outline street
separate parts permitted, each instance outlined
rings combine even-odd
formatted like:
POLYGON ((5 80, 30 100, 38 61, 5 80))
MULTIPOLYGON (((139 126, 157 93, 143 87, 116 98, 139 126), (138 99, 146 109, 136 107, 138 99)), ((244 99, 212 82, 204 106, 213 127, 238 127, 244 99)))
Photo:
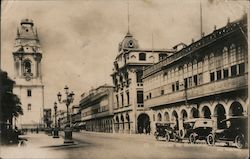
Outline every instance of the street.
POLYGON ((213 147, 210 147, 205 144, 196 144, 192 145, 187 143, 175 143, 173 142, 167 143, 163 141, 156 141, 153 135, 145 135, 135 134, 131 135, 127 134, 113 134, 101 133, 83 132, 78 133, 73 133, 73 137, 76 143, 72 145, 63 145, 63 138, 61 137, 58 139, 53 139, 52 136, 49 136, 42 133, 38 134, 27 134, 28 141, 26 146, 22 147, 2 147, 0 153, 2 158, 60 158, 68 159, 72 158, 76 159, 81 158, 95 159, 120 158, 171 158, 169 159, 178 158, 230 158, 234 159, 239 158, 248 158, 248 149, 237 149, 234 147, 225 147, 221 145, 213 147))

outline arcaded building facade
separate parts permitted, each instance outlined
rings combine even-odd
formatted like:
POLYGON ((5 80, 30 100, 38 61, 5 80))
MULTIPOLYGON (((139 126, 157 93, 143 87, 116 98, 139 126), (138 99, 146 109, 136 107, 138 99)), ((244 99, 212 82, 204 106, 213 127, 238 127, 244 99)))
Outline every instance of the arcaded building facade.
POLYGON ((128 32, 121 43, 119 45, 118 53, 114 61, 114 65, 113 72, 111 75, 113 79, 114 89, 114 115, 113 119, 114 131, 116 133, 141 133, 146 131, 150 126, 149 119, 149 115, 147 114, 147 110, 144 106, 144 94, 142 77, 143 73, 143 69, 159 61, 164 59, 168 56, 172 54, 175 50, 160 50, 140 49, 137 40, 133 38, 132 34, 128 32))
POLYGON ((84 93, 81 95, 81 99, 79 105, 79 110, 81 114, 81 121, 85 126, 87 131, 103 132, 112 133, 113 131, 113 96, 113 86, 106 85, 102 85, 95 89, 91 89, 88 93, 84 93))
POLYGON ((160 62, 144 70, 143 74, 144 88, 144 103, 145 107, 150 109, 150 116, 152 131, 155 131, 155 122, 169 121, 173 122, 179 129, 183 129, 183 121, 190 118, 196 118, 201 117, 214 119, 214 127, 219 128, 223 127, 221 120, 234 116, 246 116, 249 103, 248 94, 248 60, 247 25, 247 18, 245 14, 241 19, 233 22, 228 22, 227 25, 219 29, 215 29, 211 34, 204 36, 199 40, 194 42, 160 62))

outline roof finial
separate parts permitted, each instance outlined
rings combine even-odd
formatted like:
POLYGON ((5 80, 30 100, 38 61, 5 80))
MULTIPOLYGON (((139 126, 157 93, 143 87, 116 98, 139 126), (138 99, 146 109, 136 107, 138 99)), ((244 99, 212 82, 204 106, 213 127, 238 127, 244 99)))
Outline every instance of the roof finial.
POLYGON ((128 16, 127 14, 128 26, 128 34, 130 31, 129 24, 130 20, 129 17, 130 19, 129 14, 129 0, 127 0, 127 12, 128 16))

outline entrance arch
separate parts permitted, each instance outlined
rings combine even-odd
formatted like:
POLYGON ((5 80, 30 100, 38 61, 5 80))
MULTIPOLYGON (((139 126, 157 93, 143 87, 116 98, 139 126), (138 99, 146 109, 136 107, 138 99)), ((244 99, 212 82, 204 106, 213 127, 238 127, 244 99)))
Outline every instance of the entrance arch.
POLYGON ((162 117, 161 113, 158 113, 157 117, 157 121, 161 122, 162 121, 162 117))
POLYGON ((181 112, 181 116, 183 123, 188 117, 187 112, 184 108, 181 112))
POLYGON ((178 130, 179 130, 179 120, 177 112, 174 110, 172 114, 172 120, 175 124, 175 129, 178 130))
POLYGON ((211 112, 208 106, 204 106, 202 109, 202 114, 204 118, 212 119, 211 118, 211 112))
POLYGON ((137 129, 138 133, 149 133, 150 131, 150 119, 148 115, 144 113, 143 113, 139 115, 137 119, 137 123, 138 131, 137 129))
POLYGON ((122 114, 121 117, 121 122, 122 126, 121 129, 124 130, 124 118, 122 114))
POLYGON ((130 132, 130 118, 128 113, 126 114, 126 118, 128 125, 128 129, 130 132))
POLYGON ((229 111, 229 115, 234 116, 243 116, 243 109, 242 105, 238 102, 233 102, 230 107, 229 111))
POLYGON ((199 117, 199 113, 198 109, 197 109, 193 107, 191 110, 191 114, 193 118, 198 118, 199 117))
POLYGON ((217 128, 225 128, 226 124, 225 122, 221 123, 222 120, 226 119, 226 116, 225 111, 226 113, 224 106, 221 104, 217 104, 219 105, 216 105, 214 112, 214 114, 217 120, 217 128))
POLYGON ((167 112, 165 112, 164 115, 164 120, 166 121, 170 121, 169 117, 169 113, 167 112))

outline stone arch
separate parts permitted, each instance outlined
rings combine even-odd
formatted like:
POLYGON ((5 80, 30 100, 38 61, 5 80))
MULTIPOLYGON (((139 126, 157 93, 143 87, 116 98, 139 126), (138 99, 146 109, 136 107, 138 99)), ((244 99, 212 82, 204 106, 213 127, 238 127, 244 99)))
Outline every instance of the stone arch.
POLYGON ((243 107, 239 102, 235 101, 230 105, 229 111, 229 115, 232 116, 243 116, 243 111, 244 113, 243 107))
POLYGON ((23 62, 23 73, 32 73, 32 61, 29 59, 25 59, 23 62))
POLYGON ((204 106, 201 111, 202 117, 206 118, 211 119, 211 111, 209 107, 208 106, 204 106))
POLYGON ((162 117, 161 113, 158 113, 157 116, 157 121, 160 122, 162 121, 162 117))
POLYGON ((180 118, 181 116, 182 122, 183 122, 188 119, 188 114, 186 110, 184 109, 182 109, 180 113, 180 118))
POLYGON ((190 114, 192 118, 198 118, 199 116, 199 110, 193 107, 190 111, 190 114))
POLYGON ((168 112, 165 112, 164 115, 164 121, 170 121, 170 117, 168 112))
POLYGON ((131 126, 130 123, 130 117, 128 113, 126 113, 126 120, 128 125, 128 129, 129 131, 131 126))
POLYGON ((141 113, 138 117, 137 119, 138 133, 149 133, 150 131, 150 119, 149 115, 145 113, 141 113))
POLYGON ((174 128, 175 126, 178 131, 179 127, 179 117, 175 109, 172 113, 172 121, 173 121, 175 125, 174 128))
POLYGON ((240 98, 238 98, 234 100, 230 100, 227 104, 228 108, 227 106, 228 110, 227 108, 226 113, 230 115, 230 107, 234 102, 238 102, 240 105, 241 103, 241 105, 243 109, 243 114, 246 114, 247 110, 246 102, 240 98))
POLYGON ((214 115, 216 119, 217 127, 218 128, 224 128, 226 126, 224 121, 222 124, 221 121, 225 119, 226 119, 226 112, 225 107, 221 104, 217 104, 215 107, 214 111, 214 115))
POLYGON ((124 130, 124 125, 125 123, 123 115, 121 113, 120 119, 121 117, 121 127, 122 125, 121 129, 124 130))

